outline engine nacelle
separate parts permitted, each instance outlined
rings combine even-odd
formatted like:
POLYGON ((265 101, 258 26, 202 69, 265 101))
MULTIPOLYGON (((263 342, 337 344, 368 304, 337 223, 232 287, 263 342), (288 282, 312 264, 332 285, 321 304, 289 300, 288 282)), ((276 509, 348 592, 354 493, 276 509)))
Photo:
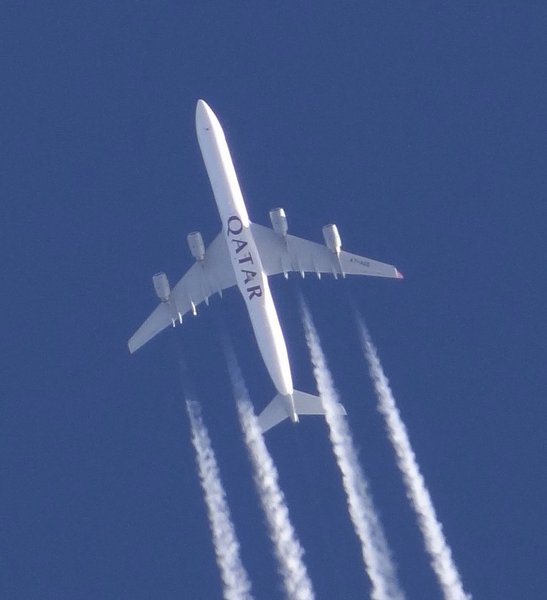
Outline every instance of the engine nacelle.
POLYGON ((201 233, 196 231, 197 232, 192 232, 187 235, 187 239, 188 245, 192 254, 195 259, 199 261, 203 261, 205 257, 205 249, 201 233))
POLYGON ((336 224, 327 224, 322 229, 324 238, 326 246, 334 253, 338 255, 341 249, 341 240, 336 224))
POLYGON ((159 272, 153 276, 153 282, 156 293, 159 299, 163 302, 168 302, 170 295, 170 286, 166 274, 163 272, 159 272))
POLYGON ((283 208, 274 208, 269 212, 273 230, 275 231, 275 233, 282 237, 286 237, 288 230, 288 224, 285 212, 283 208))

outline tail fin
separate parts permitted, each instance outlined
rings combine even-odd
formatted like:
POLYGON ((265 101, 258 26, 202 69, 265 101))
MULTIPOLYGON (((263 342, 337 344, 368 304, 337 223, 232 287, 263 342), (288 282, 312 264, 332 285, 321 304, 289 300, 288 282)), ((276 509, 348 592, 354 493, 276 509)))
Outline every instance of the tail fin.
MULTIPOLYGON (((267 431, 285 419, 291 416, 287 400, 292 401, 296 415, 324 415, 325 413, 320 397, 296 390, 293 390, 292 398, 277 394, 274 398, 266 407, 258 417, 258 421, 263 433, 267 431)), ((341 414, 347 414, 343 405, 339 404, 339 409, 341 414)))

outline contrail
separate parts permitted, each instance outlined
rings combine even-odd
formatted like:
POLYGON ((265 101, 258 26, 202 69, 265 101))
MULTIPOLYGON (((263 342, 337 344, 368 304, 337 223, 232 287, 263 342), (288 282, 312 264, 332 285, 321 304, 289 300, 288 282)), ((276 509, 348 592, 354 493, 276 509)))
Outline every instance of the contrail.
POLYGON ((196 451, 196 459, 201 483, 204 493, 213 540, 217 563, 219 567, 223 584, 223 595, 226 600, 252 600, 251 585, 246 571, 241 561, 239 550, 239 545, 222 484, 218 466, 207 429, 202 418, 199 403, 187 399, 186 404, 192 431, 192 441, 196 451))
POLYGON ((444 595, 447 600, 468 600, 472 597, 465 593, 461 579, 452 557, 451 550, 444 536, 441 523, 438 521, 431 497, 425 483, 409 440, 406 427, 402 420, 387 379, 384 373, 375 347, 372 342, 367 329, 361 318, 357 317, 362 343, 378 399, 378 410, 384 417, 388 435, 394 449, 398 466, 402 474, 408 497, 417 516, 418 524, 424 539, 425 548, 430 556, 432 566, 444 595))
POLYGON ((231 349, 227 348, 227 358, 242 429, 253 467, 256 487, 268 524, 270 537, 273 543, 275 556, 277 560, 287 597, 292 600, 314 600, 313 587, 303 560, 304 552, 290 520, 287 504, 278 482, 278 473, 266 446, 238 365, 231 349))
POLYGON ((238 402, 239 415, 255 473, 255 480, 263 508, 268 522, 271 538, 274 544, 275 553, 280 569, 286 593, 289 598, 297 600, 312 600, 314 596, 313 588, 303 561, 304 553, 290 520, 288 510, 283 493, 279 487, 277 471, 265 445, 263 437, 252 407, 248 399, 240 398, 238 402))
POLYGON ((307 343, 309 348, 318 390, 325 410, 331 442, 342 477, 350 515, 356 533, 361 543, 363 561, 372 585, 370 597, 374 600, 401 600, 405 597, 399 585, 395 569, 381 523, 368 488, 368 483, 360 466, 357 454, 348 425, 343 415, 337 410, 338 398, 311 316, 302 298, 300 302, 307 343))

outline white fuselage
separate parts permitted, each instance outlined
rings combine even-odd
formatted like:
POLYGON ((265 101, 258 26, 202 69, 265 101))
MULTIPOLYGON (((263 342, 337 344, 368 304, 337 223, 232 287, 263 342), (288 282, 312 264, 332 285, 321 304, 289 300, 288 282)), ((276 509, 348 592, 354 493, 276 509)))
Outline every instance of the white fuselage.
POLYGON ((229 254, 235 274, 238 287, 246 304, 257 342, 265 364, 278 393, 286 398, 290 415, 293 421, 298 420, 292 399, 293 387, 287 349, 265 272, 250 227, 249 219, 232 160, 221 125, 210 107, 203 101, 199 99, 196 110, 196 127, 199 144, 218 208, 229 254))

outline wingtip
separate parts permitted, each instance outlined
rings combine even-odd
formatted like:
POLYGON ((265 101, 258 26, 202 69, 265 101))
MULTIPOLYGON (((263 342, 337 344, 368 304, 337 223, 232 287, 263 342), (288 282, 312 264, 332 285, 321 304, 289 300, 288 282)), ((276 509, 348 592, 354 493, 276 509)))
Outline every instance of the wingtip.
POLYGON ((404 277, 402 273, 397 269, 395 267, 395 277, 399 279, 404 279, 404 277))

